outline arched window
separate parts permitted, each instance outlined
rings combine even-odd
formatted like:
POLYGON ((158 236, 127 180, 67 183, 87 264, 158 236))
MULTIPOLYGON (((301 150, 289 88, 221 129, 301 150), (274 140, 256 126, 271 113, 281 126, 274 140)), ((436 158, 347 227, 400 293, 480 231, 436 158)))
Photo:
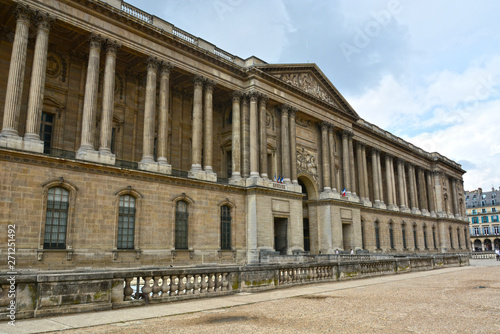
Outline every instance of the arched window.
POLYGON ((119 249, 134 249, 135 218, 136 212, 135 198, 130 195, 122 195, 119 199, 119 209, 118 224, 117 247, 119 249))
POLYGON ((226 250, 230 250, 231 248, 231 207, 227 205, 221 206, 221 249, 226 250))
POLYGON ((401 225, 402 231, 402 235, 403 249, 407 249, 406 238, 406 225, 404 223, 401 225))
POLYGON ((468 244, 469 246, 469 242, 467 234, 468 234, 467 228, 464 228, 464 234, 465 248, 468 249, 469 249, 468 244))
POLYGON ((393 227, 392 221, 391 223, 390 223, 389 224, 389 230, 390 244, 390 248, 393 249, 395 248, 394 245, 393 227))
POLYGON ((457 233, 458 247, 460 250, 461 246, 461 242, 460 231, 458 227, 457 229, 457 233))
POLYGON ((69 199, 69 191, 61 187, 53 187, 48 190, 46 212, 44 235, 44 240, 43 249, 66 249, 66 237, 68 217, 69 199))
POLYGON ((175 249, 188 249, 188 205, 185 201, 181 200, 176 202, 175 223, 175 249))
POLYGON ((424 249, 428 250, 427 237, 427 227, 425 224, 423 227, 423 231, 424 245, 424 249))
POLYGON ((376 245, 376 249, 381 249, 380 244, 380 236, 379 225, 379 221, 375 222, 375 235, 376 245))

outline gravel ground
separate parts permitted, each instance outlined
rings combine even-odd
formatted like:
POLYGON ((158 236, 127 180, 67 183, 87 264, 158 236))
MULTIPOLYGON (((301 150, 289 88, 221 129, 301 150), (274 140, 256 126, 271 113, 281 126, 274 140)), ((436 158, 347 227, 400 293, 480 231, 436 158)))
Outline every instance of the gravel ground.
POLYGON ((125 322, 81 329, 64 331, 64 333, 227 333, 235 332, 246 333, 441 333, 500 333, 500 263, 493 260, 477 260, 471 262, 472 266, 466 270, 398 281, 317 294, 202 312, 137 321, 125 322))

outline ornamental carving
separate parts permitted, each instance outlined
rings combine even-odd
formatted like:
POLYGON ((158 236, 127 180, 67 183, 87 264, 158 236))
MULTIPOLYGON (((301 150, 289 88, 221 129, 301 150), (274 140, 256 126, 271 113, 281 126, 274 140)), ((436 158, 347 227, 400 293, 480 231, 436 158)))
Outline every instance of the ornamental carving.
POLYGON ((318 182, 318 167, 316 162, 316 158, 309 152, 307 151, 303 148, 299 148, 298 150, 297 148, 297 169, 299 172, 303 172, 307 173, 313 177, 316 182, 318 182))
POLYGON ((296 87, 324 101, 337 107, 337 105, 333 99, 320 85, 316 79, 314 79, 312 75, 308 73, 295 74, 291 73, 285 74, 279 74, 277 77, 289 84, 296 87))
POLYGON ((296 124, 303 127, 308 128, 312 126, 312 124, 311 120, 307 120, 302 118, 303 117, 297 116, 295 120, 296 124))

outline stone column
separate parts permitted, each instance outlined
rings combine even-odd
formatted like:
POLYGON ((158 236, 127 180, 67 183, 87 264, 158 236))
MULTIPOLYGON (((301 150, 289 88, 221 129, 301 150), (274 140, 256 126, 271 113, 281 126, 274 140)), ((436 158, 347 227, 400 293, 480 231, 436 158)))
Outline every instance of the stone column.
POLYGON ((213 171, 213 105, 213 89, 215 85, 215 82, 207 79, 205 82, 204 111, 204 126, 203 133, 204 135, 203 148, 204 159, 203 157, 204 171, 210 174, 215 174, 213 171))
POLYGON ((324 121, 321 125, 321 132, 322 158, 322 162, 323 170, 322 168, 323 180, 323 188, 324 192, 331 192, 330 181, 330 171, 329 160, 330 160, 328 144, 328 131, 329 125, 324 121))
POLYGON ((458 179, 452 178, 451 179, 450 185, 452 189, 453 205, 453 213, 455 217, 456 218, 460 217, 459 202, 457 188, 458 179))
POLYGON ((295 121, 296 117, 297 109, 291 108, 290 112, 289 123, 290 123, 289 127, 290 133, 290 162, 291 176, 291 180, 293 184, 298 184, 297 168, 297 164, 296 133, 296 128, 295 121))
POLYGON ((394 171, 394 158, 391 157, 390 161, 391 177, 391 186, 392 196, 394 204, 394 209, 397 211, 399 211, 399 207, 397 205, 397 198, 396 185, 396 181, 394 171))
POLYGON ((16 13, 17 17, 16 28, 12 50, 9 71, 6 88, 5 105, 4 109, 2 130, 0 134, 0 147, 9 147, 17 149, 22 149, 22 139, 19 137, 17 128, 20 110, 24 77, 24 73, 26 65, 26 61, 28 38, 30 23, 31 11, 26 5, 18 4, 16 8, 16 13))
POLYGON ((436 207, 436 214, 438 217, 442 217, 448 215, 446 214, 448 213, 444 212, 443 197, 443 192, 441 182, 441 176, 439 171, 436 170, 432 172, 433 174, 435 190, 434 192, 436 207))
POLYGON ((94 124, 94 119, 97 100, 97 94, 99 71, 101 45, 102 41, 100 36, 93 34, 90 37, 90 48, 88 62, 83 109, 83 113, 81 135, 81 143, 77 155, 77 159, 88 160, 89 154, 94 155, 94 146, 92 137, 94 124))
POLYGON ((259 178, 259 165, 258 142, 258 113, 257 109, 258 97, 258 93, 252 92, 250 95, 250 177, 259 178))
POLYGON ((422 214, 427 215, 429 215, 427 193, 426 181, 425 178, 424 171, 421 167, 418 170, 418 187, 420 195, 420 209, 422 210, 422 214))
POLYGON ((395 205, 395 198, 393 197, 394 193, 393 194, 392 174, 391 169, 392 157, 387 154, 385 156, 386 177, 387 197, 387 204, 389 209, 391 210, 395 210, 396 206, 395 205))
POLYGON ((247 179, 250 175, 250 145, 249 141, 250 139, 250 131, 249 126, 250 122, 249 109, 249 101, 248 96, 249 95, 245 94, 241 96, 242 103, 241 108, 241 147, 242 153, 241 157, 242 161, 242 177, 247 179))
POLYGON ((39 138, 40 122, 43 107, 44 89, 46 75, 47 53, 50 26, 53 20, 46 15, 39 15, 36 17, 37 27, 37 34, 33 60, 33 64, 28 104, 28 110, 26 123, 25 140, 24 148, 27 150, 41 153, 44 149, 44 142, 39 138))
POLYGON ((366 195, 364 191, 364 180, 363 171, 362 150, 362 145, 360 142, 356 142, 356 148, 357 168, 357 174, 359 189, 359 195, 361 200, 364 201, 366 196, 366 195))
POLYGON ((162 62, 161 67, 160 73, 159 114, 158 137, 157 161, 159 165, 163 165, 167 169, 164 171, 171 174, 171 167, 168 163, 167 157, 168 139, 168 132, 169 98, 170 89, 169 80, 170 72, 173 67, 170 63, 166 62, 162 62))
POLYGON ((349 134, 348 140, 349 156, 349 163, 350 171, 349 169, 350 182, 350 186, 352 195, 357 198, 356 181, 356 177, 354 155, 353 138, 352 140, 353 134, 351 131, 349 134))
POLYGON ((373 184, 374 202, 374 206, 376 207, 380 206, 381 203, 380 198, 380 190, 378 176, 378 170, 377 166, 378 162, 377 157, 377 150, 373 148, 372 149, 372 170, 373 184))
POLYGON ((385 205, 383 193, 383 181, 381 167, 381 162, 380 151, 377 151, 377 171, 378 177, 377 175, 379 186, 378 185, 379 192, 379 196, 382 207, 383 208, 385 208, 385 205))
POLYGON ((155 124, 156 94, 156 90, 157 74, 159 63, 156 58, 150 57, 147 62, 147 73, 146 92, 145 101, 144 120, 143 143, 143 149, 142 158, 139 164, 139 168, 143 169, 145 165, 154 163, 154 146, 155 124))
POLYGON ((368 169, 366 157, 366 145, 362 143, 361 148, 362 163, 363 175, 363 183, 362 185, 364 189, 365 197, 365 203, 363 203, 367 206, 371 206, 372 204, 369 197, 369 193, 368 174, 368 169))
POLYGON ((191 177, 196 177, 196 174, 202 170, 201 167, 202 139, 203 126, 202 119, 202 94, 204 78, 200 76, 195 76, 193 80, 194 85, 193 108, 193 114, 192 137, 192 148, 191 152, 192 156, 192 166, 189 175, 191 177))
POLYGON ((432 172, 428 171, 427 170, 426 175, 427 190, 428 198, 428 206, 430 213, 431 217, 436 217, 435 201, 435 197, 432 176, 432 172))
POLYGON ((335 156, 335 148, 334 131, 335 127, 331 124, 328 128, 328 132, 329 148, 330 148, 329 153, 330 163, 329 161, 330 167, 330 175, 331 189, 334 193, 338 193, 338 191, 336 188, 336 183, 335 156))
POLYGON ((418 207, 417 199, 416 186, 415 169, 413 165, 409 164, 408 170, 409 176, 410 202, 410 206, 413 214, 414 213, 420 214, 420 211, 418 207))
POLYGON ((342 132, 342 136, 343 170, 343 185, 346 190, 347 196, 349 196, 350 195, 352 191, 351 186, 350 171, 349 152, 349 137, 350 133, 349 131, 344 129, 342 132))
POLYGON ((268 179, 268 175, 267 173, 268 169, 267 150, 267 124, 266 120, 268 96, 262 95, 261 94, 259 102, 259 111, 260 109, 259 118, 260 140, 260 175, 262 179, 268 179))
POLYGON ((290 149, 289 142, 290 144, 289 137, 289 118, 288 120, 290 106, 283 105, 281 112, 281 131, 282 163, 282 171, 283 175, 282 175, 284 183, 290 183, 290 149))
POLYGON ((99 153, 101 156, 105 155, 109 156, 109 164, 114 164, 115 160, 115 156, 111 151, 111 143, 112 123, 114 106, 115 84, 115 77, 116 55, 117 51, 120 46, 117 42, 107 40, 106 43, 106 54, 103 85, 102 106, 100 137, 99 153))
POLYGON ((240 105, 240 101, 241 95, 238 91, 233 92, 232 105, 232 174, 231 179, 236 182, 241 179, 241 142, 240 105))

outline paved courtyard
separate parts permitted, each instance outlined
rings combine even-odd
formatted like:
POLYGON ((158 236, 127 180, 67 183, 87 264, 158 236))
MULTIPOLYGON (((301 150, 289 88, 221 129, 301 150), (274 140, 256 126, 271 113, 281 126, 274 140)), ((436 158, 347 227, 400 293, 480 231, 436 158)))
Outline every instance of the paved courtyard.
MULTIPOLYGON (((342 282, 312 285, 260 293, 246 294, 131 309, 31 320, 19 321, 13 333, 22 333, 69 328, 62 333, 241 333, 322 333, 326 332, 355 333, 500 333, 500 262, 492 260, 472 260, 470 267, 452 268, 342 282)), ((7 329, 2 323, 0 333, 7 329)))

